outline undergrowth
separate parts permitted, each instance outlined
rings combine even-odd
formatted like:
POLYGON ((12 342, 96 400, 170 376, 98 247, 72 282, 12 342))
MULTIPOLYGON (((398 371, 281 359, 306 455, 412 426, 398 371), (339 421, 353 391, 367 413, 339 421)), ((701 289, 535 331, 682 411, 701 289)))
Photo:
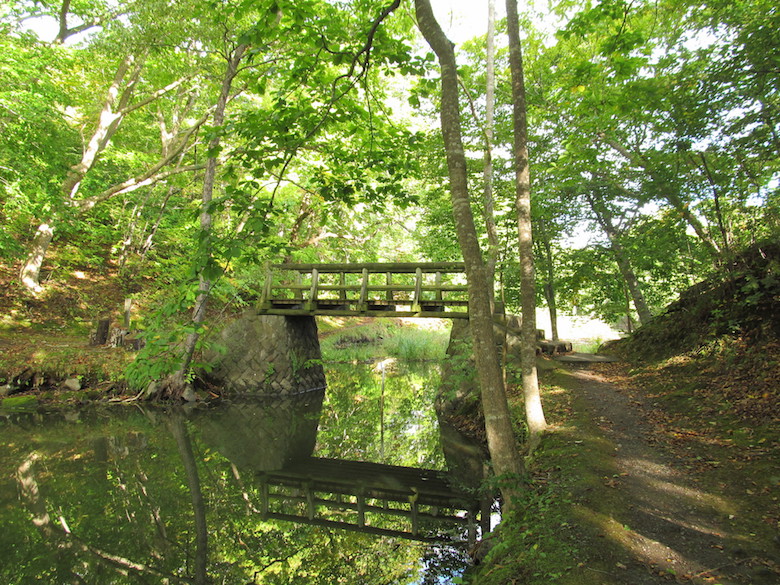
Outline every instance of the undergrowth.
MULTIPOLYGON (((514 511, 503 518, 495 539, 496 544, 490 550, 484 562, 476 566, 462 582, 474 585, 546 585, 553 583, 564 585, 596 585, 604 582, 596 560, 589 559, 589 570, 585 570, 586 548, 594 545, 583 540, 598 536, 583 534, 585 522, 580 522, 580 517, 591 509, 582 506, 582 500, 591 489, 614 474, 610 445, 600 437, 592 422, 575 405, 575 398, 567 388, 562 372, 547 372, 542 387, 547 416, 551 424, 541 445, 529 463, 529 480, 524 494, 514 511)), ((611 507, 616 503, 608 502, 604 506, 611 507)))

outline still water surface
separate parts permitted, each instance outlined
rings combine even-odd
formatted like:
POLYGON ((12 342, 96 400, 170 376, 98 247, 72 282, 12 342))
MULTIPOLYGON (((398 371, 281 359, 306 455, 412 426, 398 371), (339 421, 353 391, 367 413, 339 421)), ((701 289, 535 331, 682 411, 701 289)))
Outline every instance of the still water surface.
POLYGON ((411 509, 411 505, 347 495, 349 484, 364 485, 368 473, 391 487, 407 479, 362 463, 336 464, 335 476, 325 479, 336 507, 323 505, 323 493, 314 494, 314 481, 279 471, 334 460, 437 469, 445 468, 433 404, 438 374, 436 367, 398 367, 385 375, 370 366, 329 367, 327 396, 314 392, 288 399, 227 401, 215 406, 164 410, 141 405, 63 410, 51 413, 0 413, 0 582, 10 584, 209 583, 240 584, 335 583, 386 584, 449 583, 465 567, 465 546, 415 541, 400 533, 414 531, 419 538, 464 537, 465 525, 426 520, 426 515, 448 515, 438 508, 420 506, 416 518, 393 511, 411 509), (376 535, 339 528, 346 524, 370 526, 376 535))

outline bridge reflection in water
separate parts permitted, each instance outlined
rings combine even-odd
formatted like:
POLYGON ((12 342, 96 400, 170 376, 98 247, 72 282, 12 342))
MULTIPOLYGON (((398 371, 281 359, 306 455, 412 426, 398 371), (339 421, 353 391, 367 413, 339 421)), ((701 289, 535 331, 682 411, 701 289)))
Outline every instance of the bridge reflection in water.
POLYGON ((314 391, 296 395, 272 398, 244 397, 223 405, 218 411, 196 417, 204 440, 240 468, 253 473, 259 497, 258 510, 264 519, 280 520, 426 542, 474 542, 481 528, 483 534, 489 530, 491 500, 479 497, 475 491, 456 487, 468 483, 471 478, 458 478, 444 470, 382 464, 373 462, 313 456, 320 422, 324 392, 314 391), (259 450, 254 446, 271 447, 259 450))
POLYGON ((427 542, 462 540, 466 534, 470 544, 476 540, 478 525, 484 534, 489 530, 490 502, 454 489, 445 471, 364 462, 310 457, 293 463, 278 471, 259 474, 263 515, 268 518, 427 542))
POLYGON ((0 468, 10 471, 0 476, 0 547, 4 555, 0 568, 0 581, 6 583, 173 583, 216 582, 236 585, 251 582, 298 583, 302 582, 419 583, 424 573, 428 582, 448 582, 466 567, 465 544, 483 519, 476 496, 454 486, 448 472, 399 466, 419 461, 422 468, 441 466, 435 443, 439 431, 425 387, 435 379, 400 375, 388 379, 383 410, 375 403, 370 369, 352 365, 343 377, 332 371, 325 409, 322 392, 274 398, 237 397, 186 409, 130 408, 75 408, 53 412, 0 413, 0 468), (385 421, 384 448, 376 442, 383 415, 385 421), (396 463, 391 465, 344 460, 359 458, 396 463), (423 547, 409 540, 436 542, 423 547))

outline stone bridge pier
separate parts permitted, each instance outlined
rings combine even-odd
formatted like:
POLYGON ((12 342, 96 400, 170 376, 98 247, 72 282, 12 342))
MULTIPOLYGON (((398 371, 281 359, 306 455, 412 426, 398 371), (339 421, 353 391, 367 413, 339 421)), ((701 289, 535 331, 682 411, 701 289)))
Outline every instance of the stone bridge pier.
POLYGON ((217 344, 221 347, 210 351, 203 357, 214 368, 208 375, 209 381, 221 388, 224 394, 247 394, 277 396, 290 395, 317 389, 324 389, 326 385, 325 375, 322 365, 316 322, 314 316, 295 316, 261 315, 253 309, 249 309, 222 330, 217 344))

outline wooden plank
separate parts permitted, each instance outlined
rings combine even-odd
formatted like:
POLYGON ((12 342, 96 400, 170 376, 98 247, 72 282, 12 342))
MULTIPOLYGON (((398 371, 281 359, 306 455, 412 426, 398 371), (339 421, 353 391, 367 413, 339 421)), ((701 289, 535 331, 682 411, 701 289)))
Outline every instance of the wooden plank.
POLYGON ((294 271, 306 273, 316 269, 321 273, 361 273, 365 269, 374 273, 383 273, 390 272, 415 274, 418 267, 425 273, 434 273, 438 272, 449 273, 465 273, 465 265, 461 262, 440 262, 438 263, 315 263, 292 264, 288 263, 274 264, 273 268, 280 270, 294 271))
POLYGON ((315 311, 310 311, 305 309, 277 308, 271 308, 261 310, 261 314, 291 316, 310 316, 315 315, 341 317, 358 316, 381 317, 414 317, 429 318, 452 319, 469 319, 469 312, 453 311, 433 311, 423 310, 418 312, 397 310, 393 311, 385 310, 376 310, 324 309, 319 309, 315 311))

